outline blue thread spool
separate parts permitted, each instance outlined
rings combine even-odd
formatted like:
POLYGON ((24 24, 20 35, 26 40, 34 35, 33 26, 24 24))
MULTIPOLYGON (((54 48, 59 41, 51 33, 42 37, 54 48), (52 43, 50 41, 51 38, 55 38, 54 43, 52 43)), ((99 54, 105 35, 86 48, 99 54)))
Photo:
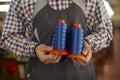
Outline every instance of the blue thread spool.
POLYGON ((83 41, 84 33, 83 29, 82 29, 80 24, 74 24, 74 27, 72 29, 71 41, 72 40, 71 42, 70 55, 67 56, 70 58, 86 58, 80 53, 82 53, 83 45, 83 41))
POLYGON ((82 52, 83 46, 83 42, 84 32, 82 28, 78 28, 78 32, 77 37, 78 37, 77 41, 78 45, 77 46, 77 51, 76 49, 77 53, 77 54, 81 54, 82 52))
POLYGON ((51 46, 54 47, 55 50, 51 51, 50 53, 57 54, 67 54, 69 53, 65 50, 66 44, 66 36, 67 26, 64 20, 60 19, 59 18, 55 27, 55 31, 53 35, 52 42, 51 46))
POLYGON ((61 27, 61 34, 60 41, 61 39, 60 43, 61 41, 60 45, 61 44, 60 48, 61 50, 65 50, 66 44, 66 35, 67 27, 67 23, 66 25, 64 20, 62 20, 61 27))
POLYGON ((77 46, 77 35, 78 29, 73 27, 72 30, 72 36, 71 34, 72 38, 71 46, 70 53, 74 54, 78 53, 76 52, 77 46))

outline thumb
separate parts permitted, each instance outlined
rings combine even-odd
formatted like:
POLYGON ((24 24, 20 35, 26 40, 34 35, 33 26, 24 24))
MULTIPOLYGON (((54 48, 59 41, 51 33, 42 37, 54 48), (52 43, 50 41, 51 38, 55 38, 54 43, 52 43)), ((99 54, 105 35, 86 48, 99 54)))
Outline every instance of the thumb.
POLYGON ((82 52, 83 55, 87 55, 88 51, 89 51, 88 44, 85 40, 84 43, 84 44, 82 52))
POLYGON ((82 53, 83 55, 87 55, 88 50, 87 49, 86 47, 83 47, 82 53))
POLYGON ((46 51, 50 51, 53 50, 53 47, 49 46, 46 46, 46 51))

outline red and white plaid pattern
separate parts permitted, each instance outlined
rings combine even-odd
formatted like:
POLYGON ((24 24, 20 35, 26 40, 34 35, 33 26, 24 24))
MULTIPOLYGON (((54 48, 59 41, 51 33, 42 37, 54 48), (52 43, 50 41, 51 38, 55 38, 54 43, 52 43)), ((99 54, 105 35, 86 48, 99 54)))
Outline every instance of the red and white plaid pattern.
POLYGON ((49 5, 52 6, 50 7, 56 10, 63 10, 69 7, 69 6, 72 2, 72 0, 58 0, 58 2, 55 1, 57 0, 47 0, 49 1, 49 5))

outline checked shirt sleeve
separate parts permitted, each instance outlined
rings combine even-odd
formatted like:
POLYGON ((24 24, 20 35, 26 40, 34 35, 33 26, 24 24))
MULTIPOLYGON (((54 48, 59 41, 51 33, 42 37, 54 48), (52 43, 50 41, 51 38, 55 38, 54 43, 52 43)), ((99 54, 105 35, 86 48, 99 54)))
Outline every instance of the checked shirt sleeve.
POLYGON ((22 17, 24 17, 22 14, 23 12, 20 1, 22 0, 12 0, 9 11, 4 27, 1 39, 2 42, 1 43, 2 47, 8 50, 13 52, 14 54, 22 56, 29 56, 33 55, 34 51, 34 49, 37 43, 36 43, 32 41, 27 40, 24 35, 25 29, 23 25, 24 22, 22 21, 22 17))
MULTIPOLYGON (((104 4, 102 1, 103 0, 93 0, 91 1, 96 1, 94 6, 93 4, 90 8, 90 6, 88 6, 89 11, 88 9, 89 13, 88 11, 88 20, 87 20, 89 28, 90 33, 85 37, 85 40, 87 40, 91 47, 93 52, 99 51, 100 50, 106 47, 108 47, 111 41, 113 36, 112 31, 113 30, 111 22, 105 9, 104 4)), ((88 4, 90 5, 93 3, 88 4)))

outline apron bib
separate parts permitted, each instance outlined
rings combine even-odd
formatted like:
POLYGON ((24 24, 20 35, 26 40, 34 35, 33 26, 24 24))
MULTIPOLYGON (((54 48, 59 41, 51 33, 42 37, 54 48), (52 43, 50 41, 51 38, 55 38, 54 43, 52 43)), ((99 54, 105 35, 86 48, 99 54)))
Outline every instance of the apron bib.
MULTIPOLYGON (((51 41, 57 19, 64 19, 68 27, 67 30, 67 44, 69 44, 69 38, 70 30, 74 23, 80 23, 83 29, 84 29, 85 34, 85 36, 87 31, 86 26, 86 16, 81 8, 73 2, 73 3, 69 5, 69 8, 64 9, 66 10, 60 10, 60 11, 52 9, 48 3, 39 11, 37 13, 34 17, 33 22, 34 35, 33 40, 36 42, 44 44, 51 45, 51 41)), ((72 62, 71 59, 67 58, 65 57, 67 56, 63 56, 62 60, 58 63, 54 64, 47 64, 47 65, 40 62, 37 57, 31 57, 29 63, 29 73, 32 75, 26 80, 96 80, 96 78, 92 62, 92 60, 87 64, 80 67, 75 66, 72 62)), ((67 48, 69 48, 69 45, 67 45, 67 48)))

